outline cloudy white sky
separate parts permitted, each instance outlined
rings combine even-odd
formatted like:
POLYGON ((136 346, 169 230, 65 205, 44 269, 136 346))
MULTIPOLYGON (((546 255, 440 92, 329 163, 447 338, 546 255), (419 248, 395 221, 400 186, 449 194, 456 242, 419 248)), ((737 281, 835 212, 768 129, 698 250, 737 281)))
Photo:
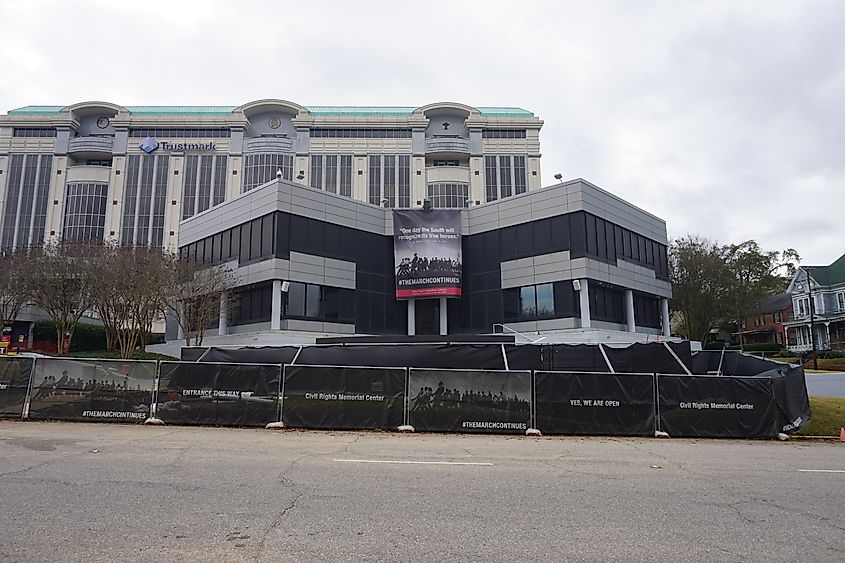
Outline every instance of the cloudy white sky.
POLYGON ((28 104, 62 105, 87 100, 104 100, 127 105, 236 105, 259 98, 283 98, 307 105, 419 105, 444 100, 476 105, 522 106, 542 118, 543 182, 549 185, 558 171, 566 178, 582 177, 667 220, 670 238, 693 232, 726 243, 755 238, 765 249, 797 248, 805 264, 828 264, 845 251, 845 2, 777 0, 755 2, 679 1, 512 2, 285 1, 76 1, 0 0, 0 113, 28 104))

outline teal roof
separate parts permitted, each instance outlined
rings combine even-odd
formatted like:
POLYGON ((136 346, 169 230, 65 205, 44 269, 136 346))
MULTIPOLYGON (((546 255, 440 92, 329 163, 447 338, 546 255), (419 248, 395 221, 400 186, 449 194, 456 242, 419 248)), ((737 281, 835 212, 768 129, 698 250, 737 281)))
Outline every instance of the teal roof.
POLYGON ((309 106, 305 108, 313 115, 318 116, 322 115, 331 116, 410 116, 416 108, 412 107, 400 107, 378 106, 373 107, 363 106, 309 106))
POLYGON ((521 108, 511 107, 478 107, 479 112, 484 116, 491 117, 534 117, 533 113, 521 108))
POLYGON ((237 106, 126 106, 126 108, 132 115, 229 115, 235 110, 237 106))
MULTIPOLYGON (((372 106, 309 106, 308 111, 314 116, 410 116, 416 108, 412 107, 372 106)), ((138 115, 229 115, 239 106, 126 106, 130 114, 138 115)), ((478 107, 479 112, 485 117, 534 117, 533 113, 523 109, 514 107, 478 107)), ((31 116, 58 115, 64 106, 26 106, 8 111, 9 116, 31 116)))
POLYGON ((50 115, 59 114, 63 106, 26 106, 8 111, 8 115, 50 115))

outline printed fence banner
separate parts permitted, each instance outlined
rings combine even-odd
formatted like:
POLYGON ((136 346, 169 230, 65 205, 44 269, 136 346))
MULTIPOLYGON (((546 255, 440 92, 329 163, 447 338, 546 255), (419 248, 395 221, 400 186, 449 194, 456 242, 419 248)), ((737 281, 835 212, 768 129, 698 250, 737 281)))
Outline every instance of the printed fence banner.
POLYGON ((687 376, 657 375, 660 430, 667 432, 671 436, 728 437, 772 437, 778 433, 778 417, 771 378, 765 377, 687 376))
POLYGON ((160 381, 157 395, 156 416, 167 423, 232 426, 263 426, 270 422, 278 421, 278 397, 281 366, 269 364, 228 364, 181 362, 160 362, 160 381))
POLYGON ((286 426, 322 429, 395 429, 404 423, 406 368, 373 368, 330 366, 300 366, 286 365, 284 371, 282 410, 282 420, 286 426))
POLYGON ((394 234, 394 247, 396 290, 396 299, 406 299, 447 296, 460 298, 462 283, 462 255, 460 210, 393 210, 394 234))
POLYGON ((28 415, 30 419, 52 419, 86 421, 99 421, 143 423, 150 414, 156 375, 156 363, 152 361, 39 358, 35 365, 28 415))
POLYGON ((33 367, 34 359, 27 357, 1 357, 0 362, 0 417, 22 417, 28 387, 33 367))
POLYGON ((655 411, 654 376, 650 374, 627 374, 548 372, 537 371, 535 375, 535 407, 537 428, 545 434, 591 434, 644 436, 653 434, 655 430, 655 411))
POLYGON ((531 415, 531 371, 437 370, 411 369, 409 379, 409 422, 416 430, 487 433, 524 433, 529 426, 531 415))

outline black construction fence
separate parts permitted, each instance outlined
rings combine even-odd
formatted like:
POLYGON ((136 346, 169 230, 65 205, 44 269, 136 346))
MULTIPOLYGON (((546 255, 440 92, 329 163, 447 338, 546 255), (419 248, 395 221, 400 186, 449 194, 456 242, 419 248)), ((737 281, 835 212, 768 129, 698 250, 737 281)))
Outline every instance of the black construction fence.
POLYGON ((2 417, 88 421, 142 422, 152 416, 167 423, 230 426, 260 426, 280 421, 288 428, 391 430, 406 424, 420 431, 443 432, 521 434, 533 427, 546 434, 648 436, 659 430, 674 436, 758 438, 796 431, 811 417, 803 368, 730 351, 691 352, 688 343, 652 343, 617 347, 604 345, 410 344, 323 345, 229 349, 211 348, 184 349, 182 361, 167 362, 14 357, 0 358, 0 413, 2 417))

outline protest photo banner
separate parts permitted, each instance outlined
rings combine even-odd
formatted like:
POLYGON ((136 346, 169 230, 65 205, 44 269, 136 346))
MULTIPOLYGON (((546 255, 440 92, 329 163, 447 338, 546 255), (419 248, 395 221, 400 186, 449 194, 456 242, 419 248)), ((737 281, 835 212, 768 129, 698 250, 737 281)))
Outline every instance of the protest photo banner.
POLYGON ((442 370, 411 369, 409 379, 409 424, 417 430, 451 432, 523 434, 529 427, 531 416, 531 371, 442 370))
POLYGON ((409 299, 431 297, 460 297, 462 289, 462 264, 461 219, 459 210, 393 210, 394 236, 394 262, 397 299, 409 299))
POLYGON ((535 403, 537 428, 545 434, 623 435, 636 436, 654 435, 655 427, 654 375, 650 374, 631 374, 547 372, 537 371, 535 375, 535 403))
POLYGON ((0 357, 0 417, 22 417, 27 391, 33 367, 34 359, 26 357, 0 357))
POLYGON ((143 423, 150 415, 156 372, 156 363, 152 361, 39 358, 35 365, 28 415, 30 419, 46 419, 143 423))
POLYGON ((322 429, 395 429, 404 423, 406 368, 376 368, 333 366, 302 366, 286 365, 284 371, 282 410, 282 420, 287 427, 322 429))

